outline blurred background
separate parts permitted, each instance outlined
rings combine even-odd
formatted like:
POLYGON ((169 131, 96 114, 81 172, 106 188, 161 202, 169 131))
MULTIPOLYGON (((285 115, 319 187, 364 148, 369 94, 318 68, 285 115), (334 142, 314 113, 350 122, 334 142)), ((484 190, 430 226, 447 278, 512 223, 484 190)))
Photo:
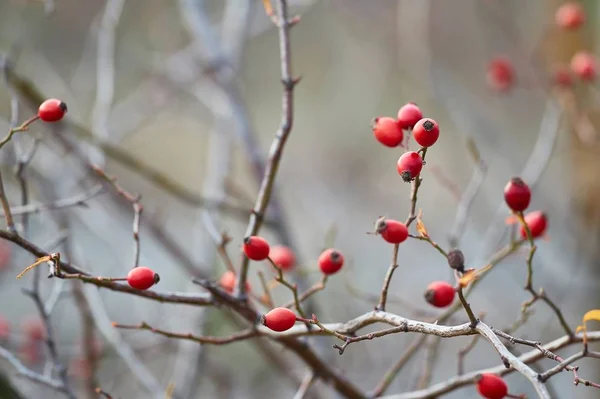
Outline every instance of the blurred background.
MULTIPOLYGON (((391 246, 366 233, 381 214, 404 221, 408 212, 410 187, 400 180, 394 165, 403 150, 385 148, 374 140, 369 124, 374 116, 395 116, 400 106, 412 100, 441 125, 440 141, 428 152, 418 204, 430 235, 445 248, 453 232, 470 268, 483 266, 487 257, 509 240, 502 190, 509 178, 520 175, 535 188, 531 208, 545 211, 549 218, 548 240, 541 240, 534 262, 534 284, 557 302, 573 329, 587 310, 599 306, 600 146, 597 141, 598 85, 577 80, 573 88, 555 89, 552 78, 556 65, 568 66, 575 51, 596 51, 598 3, 583 0, 587 21, 580 30, 566 31, 555 26, 555 11, 563 1, 481 0, 290 0, 290 13, 302 19, 291 31, 292 71, 303 78, 294 91, 294 124, 277 178, 274 206, 269 207, 264 234, 271 242, 293 245, 301 266, 294 277, 303 288, 319 280, 315 261, 324 246, 333 245, 344 253, 349 263, 312 302, 321 322, 345 321, 373 309, 391 257, 391 246), (491 60, 503 56, 514 67, 514 83, 504 92, 491 88, 486 74, 491 60), (454 226, 462 194, 478 188, 464 223, 454 226), (472 161, 474 143, 486 168, 472 161)), ((233 238, 229 248, 235 263, 258 188, 262 166, 282 116, 278 35, 259 0, 105 0, 3 0, 0 4, 0 50, 6 73, 0 93, 0 130, 8 131, 18 98, 19 124, 34 113, 41 98, 60 98, 69 105, 68 121, 57 125, 35 124, 27 134, 19 134, 0 152, 3 178, 11 205, 20 205, 24 175, 31 203, 44 203, 84 195, 87 205, 15 217, 22 234, 46 250, 59 251, 64 258, 99 276, 124 276, 132 265, 132 206, 108 190, 97 195, 97 184, 82 165, 86 159, 103 167, 126 191, 142 194, 141 263, 161 274, 160 291, 202 291, 190 281, 193 275, 217 279, 224 271, 212 233, 224 230, 233 238), (27 164, 24 173, 15 173, 18 164, 27 164), (34 145, 36 150, 30 163, 25 162, 34 145)), ((143 321, 165 330, 206 335, 225 335, 239 328, 223 310, 164 304, 72 282, 42 279, 39 284, 50 313, 59 354, 79 397, 95 397, 88 388, 98 386, 118 398, 147 398, 173 384, 176 398, 292 398, 307 370, 292 353, 259 339, 218 347, 167 339, 145 331, 112 329, 110 321, 134 325, 143 321), (85 359, 92 346, 97 362, 92 368, 85 359)), ((2 343, 35 371, 44 373, 48 358, 42 346, 31 341, 40 320, 32 300, 21 292, 35 281, 33 274, 17 281, 13 277, 35 259, 12 244, 1 243, 0 314, 6 320, 2 343)), ((453 278, 443 259, 425 243, 414 240, 401 247, 388 310, 409 317, 436 316, 422 297, 428 282, 453 278)), ((319 354, 365 391, 371 390, 417 336, 398 334, 351 346, 341 357, 331 348, 333 337, 315 339, 319 354)), ((473 292, 470 301, 489 324, 501 329, 514 323, 528 294, 522 289, 526 273, 524 251, 505 259, 473 292)), ((386 393, 391 394, 423 388, 456 375, 456 352, 470 341, 462 338, 447 340, 427 339, 424 349, 407 364, 386 393)), ((537 303, 527 324, 519 329, 518 336, 547 342, 564 334, 553 313, 542 303, 537 303)), ((548 382, 556 398, 596 398, 599 393, 592 388, 572 386, 572 375, 563 372, 548 382)), ((2 360, 2 369, 26 398, 61 398, 60 394, 13 375, 14 369, 2 360)), ((467 372, 500 364, 490 345, 480 341, 465 361, 467 372)), ((507 376, 511 393, 536 394, 521 375, 507 376)), ((334 390, 318 381, 306 397, 338 398, 334 390)), ((600 379, 597 363, 580 361, 582 378, 600 379)), ((443 396, 450 398, 478 398, 472 385, 443 396)), ((251 286, 260 287, 256 271, 270 272, 266 264, 251 264, 251 286)), ((288 291, 278 288, 273 292, 278 303, 290 300, 288 291)), ((448 323, 463 323, 467 318, 460 311, 448 323)), ((554 364, 541 361, 541 370, 554 364)))

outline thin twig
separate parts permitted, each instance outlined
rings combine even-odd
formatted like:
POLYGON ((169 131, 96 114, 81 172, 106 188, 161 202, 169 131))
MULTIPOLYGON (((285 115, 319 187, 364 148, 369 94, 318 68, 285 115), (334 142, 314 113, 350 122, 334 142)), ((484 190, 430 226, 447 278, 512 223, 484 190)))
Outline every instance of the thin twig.
POLYGON ((304 379, 303 379, 301 384, 295 394, 293 398, 294 399, 303 399, 311 386, 315 379, 314 371, 310 370, 306 372, 304 379))
POLYGON ((29 379, 29 380, 62 393, 67 393, 66 389, 62 382, 62 381, 51 378, 38 373, 28 368, 13 354, 8 350, 3 347, 0 347, 0 357, 5 359, 16 369, 17 375, 29 379))

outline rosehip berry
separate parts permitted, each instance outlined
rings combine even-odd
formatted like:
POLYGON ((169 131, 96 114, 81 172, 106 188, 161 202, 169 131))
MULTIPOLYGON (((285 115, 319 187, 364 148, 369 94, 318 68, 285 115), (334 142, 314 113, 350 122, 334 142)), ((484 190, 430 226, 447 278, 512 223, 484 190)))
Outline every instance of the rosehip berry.
MULTIPOLYGON (((541 211, 534 211, 527 214, 524 218, 533 238, 537 238, 543 235, 546 231, 548 222, 547 217, 545 213, 541 211)), ((527 239, 527 234, 524 228, 521 225, 520 234, 523 239, 527 239)))
POLYGON ((344 256, 338 250, 330 248, 322 252, 318 259, 318 264, 320 269, 324 274, 329 275, 333 274, 339 271, 342 267, 344 263, 344 256))
POLYGON ((23 321, 21 325, 21 329, 22 329, 28 341, 40 341, 46 338, 46 330, 44 324, 41 319, 37 318, 30 318, 23 321))
POLYGON ((464 272, 464 266, 465 260, 464 255, 461 250, 457 249, 453 249, 448 252, 447 257, 448 263, 451 268, 456 270, 460 272, 464 272))
POLYGON ((579 3, 575 2, 569 2, 561 5, 557 10, 555 14, 555 21, 558 26, 563 29, 572 30, 576 29, 582 25, 585 21, 585 16, 583 8, 579 3))
POLYGON ((285 271, 291 270, 295 265, 296 259, 293 251, 289 247, 281 245, 270 248, 269 256, 275 265, 281 269, 285 271))
POLYGON ((261 323, 270 329, 274 331, 281 332, 285 331, 293 327, 296 321, 296 316, 294 312, 287 308, 279 307, 273 309, 264 315, 261 319, 261 323))
POLYGON ((373 133, 376 139, 382 144, 388 147, 396 147, 402 143, 403 139, 403 133, 402 129, 399 124, 395 119, 387 117, 378 117, 373 120, 372 127, 373 133))
POLYGON ((509 208, 515 212, 522 212, 529 206, 531 198, 531 191, 529 187, 521 178, 515 177, 510 180, 506 185, 504 189, 504 195, 505 201, 509 208))
POLYGON ((554 70, 553 83, 557 86, 563 88, 569 88, 573 86, 573 79, 571 74, 568 68, 562 66, 558 67, 554 70))
POLYGON ((2 315, 0 315, 0 340, 5 340, 9 338, 11 331, 11 326, 9 321, 2 315))
POLYGON ((596 61, 594 56, 588 52, 584 51, 580 51, 573 56, 570 63, 570 67, 573 73, 581 79, 585 81, 591 81, 595 79, 596 75, 596 61))
POLYGON ((417 143, 423 147, 431 147, 438 140, 439 136, 439 125, 434 119, 425 118, 418 121, 415 125, 412 133, 414 138, 417 143))
POLYGON ((407 239, 408 235, 408 230, 405 224, 401 222, 395 220, 389 219, 384 219, 377 222, 376 230, 379 235, 386 241, 393 244, 397 244, 401 243, 407 239))
POLYGON ((427 302, 436 307, 446 307, 450 305, 453 301, 455 296, 455 288, 450 284, 444 281, 435 281, 430 284, 427 289, 424 295, 427 302))
POLYGON ((406 104, 399 109, 397 117, 399 124, 402 129, 412 129, 419 120, 423 118, 422 112, 418 106, 414 103, 411 102, 406 104))
POLYGON ((248 258, 252 260, 259 261, 267 259, 270 251, 270 247, 267 241, 263 238, 259 236, 251 236, 245 238, 243 245, 243 250, 245 254, 248 258))
POLYGON ((400 175, 405 182, 409 182, 418 176, 422 169, 423 165, 423 160, 418 153, 413 151, 409 151, 404 153, 399 159, 397 163, 397 170, 400 175))
POLYGON ((501 399, 505 398, 508 394, 508 389, 507 385, 504 380, 500 377, 494 374, 488 373, 484 373, 486 374, 481 374, 476 377, 476 384, 477 390, 481 396, 487 399, 501 399))
POLYGON ((159 282, 161 277, 151 269, 147 267, 142 266, 131 269, 127 277, 127 281, 129 285, 133 288, 141 290, 145 290, 151 287, 159 282))
POLYGON ((502 57, 498 57, 491 60, 488 65, 487 76, 488 84, 494 89, 500 91, 506 91, 513 85, 515 78, 512 63, 507 59, 502 57))
MULTIPOLYGON (((219 285, 227 292, 231 294, 234 292, 237 281, 237 275, 231 271, 226 271, 221 277, 219 281, 219 285)), ((247 280, 245 285, 246 289, 246 292, 251 292, 251 286, 247 280)))
POLYGON ((42 103, 39 107, 38 111, 38 115, 41 120, 47 122, 55 122, 61 120, 67 112, 67 104, 57 99, 48 99, 42 103))

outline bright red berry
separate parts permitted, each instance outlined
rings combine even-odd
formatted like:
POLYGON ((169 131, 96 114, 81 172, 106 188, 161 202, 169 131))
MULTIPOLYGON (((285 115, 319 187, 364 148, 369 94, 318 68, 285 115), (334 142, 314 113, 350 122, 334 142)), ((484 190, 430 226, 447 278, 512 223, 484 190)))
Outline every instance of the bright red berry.
POLYGON ((570 65, 572 72, 576 75, 581 79, 587 81, 591 81, 595 79, 597 71, 596 61, 594 56, 588 52, 584 51, 580 51, 573 56, 571 60, 570 65))
POLYGON ((136 289, 145 290, 151 287, 156 284, 160 281, 159 275, 149 268, 141 266, 131 269, 127 277, 127 282, 131 287, 136 289))
MULTIPOLYGON (((547 217, 545 213, 541 211, 534 211, 525 215, 524 219, 530 231, 533 238, 537 238, 543 235, 547 229, 548 221, 547 217)), ((520 234, 523 239, 527 239, 527 234, 524 228, 521 225, 520 234)))
POLYGON ((380 219, 376 225, 376 230, 379 235, 386 241, 393 244, 397 244, 401 243, 407 239, 408 235, 408 230, 405 224, 401 222, 395 220, 389 219, 380 219))
POLYGON ((22 322, 21 327, 28 341, 40 341, 46 338, 46 329, 42 320, 38 318, 28 318, 22 322))
POLYGON ((561 5, 557 10, 555 14, 555 21, 558 26, 563 29, 572 30, 576 29, 582 25, 585 21, 585 14, 583 8, 580 3, 574 2, 569 2, 561 5))
POLYGON ((409 182, 418 176, 422 169, 423 165, 423 160, 418 153, 413 151, 409 151, 401 155, 397 163, 397 170, 400 175, 405 182, 409 182))
POLYGON ((446 307, 450 305, 453 301, 455 296, 455 288, 450 284, 444 281, 435 281, 428 286, 424 296, 427 302, 436 307, 446 307))
POLYGON ((339 271, 342 267, 344 263, 344 256, 338 250, 330 248, 322 252, 318 259, 318 264, 320 269, 324 274, 329 275, 333 274, 339 271))
POLYGON ((412 129, 415 124, 421 119, 423 118, 422 112, 418 106, 414 103, 407 103, 399 109, 397 116, 398 122, 402 129, 412 129))
MULTIPOLYGON (((219 281, 219 285, 228 293, 233 293, 237 282, 237 278, 236 274, 231 271, 226 271, 221 277, 219 281)), ((248 281, 246 281, 246 292, 251 292, 251 287, 248 281)))
POLYGON ((251 236, 245 238, 243 245, 243 250, 245 254, 248 258, 252 260, 259 261, 267 259, 270 251, 270 247, 267 241, 263 238, 259 236, 251 236))
POLYGON ((0 315, 0 340, 5 340, 9 338, 11 331, 11 326, 9 321, 2 315, 0 315))
POLYGON ((511 62, 507 59, 503 57, 496 57, 489 62, 487 72, 487 80, 489 85, 494 89, 500 91, 505 91, 512 87, 515 79, 515 73, 511 62))
POLYGON ((568 68, 563 66, 559 66, 554 70, 553 81, 554 85, 563 88, 569 88, 573 86, 573 78, 568 68))
POLYGON ((504 189, 504 195, 505 201, 509 208, 515 212, 522 212, 529 206, 531 198, 531 191, 529 187, 521 178, 515 177, 510 180, 506 185, 504 189))
POLYGON ((425 118, 418 121, 414 126, 412 133, 414 138, 417 143, 423 147, 431 147, 438 140, 439 136, 439 127, 438 123, 434 120, 429 118, 425 118))
POLYGON ((293 327, 296 321, 296 316, 294 312, 287 308, 279 307, 273 309, 264 315, 261 319, 261 323, 270 329, 274 331, 281 332, 285 331, 293 327))
POLYGON ((399 124, 395 119, 387 117, 378 117, 373 120, 372 127, 373 133, 376 139, 382 144, 388 147, 396 147, 402 143, 403 139, 403 133, 402 129, 399 124))
POLYGON ((275 246, 270 249, 269 256, 275 265, 281 269, 285 271, 291 270, 295 265, 296 259, 294 253, 291 248, 282 245, 280 246, 275 246))
POLYGON ((504 380, 500 377, 494 374, 488 373, 484 373, 486 374, 481 374, 476 377, 476 384, 477 390, 481 396, 487 399, 501 399, 505 398, 508 394, 508 389, 507 385, 504 380))
POLYGON ((41 120, 47 122, 55 122, 61 120, 67 112, 67 104, 57 99, 48 99, 42 103, 39 107, 38 111, 38 115, 41 120))

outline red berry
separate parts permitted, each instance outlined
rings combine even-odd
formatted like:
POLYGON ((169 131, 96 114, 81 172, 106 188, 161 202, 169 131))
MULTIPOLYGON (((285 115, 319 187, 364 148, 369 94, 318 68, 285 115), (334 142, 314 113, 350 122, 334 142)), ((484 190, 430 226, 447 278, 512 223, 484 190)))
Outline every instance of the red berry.
POLYGON ((489 62, 487 72, 487 76, 488 84, 494 89, 500 91, 505 91, 512 87, 515 79, 512 63, 508 59, 501 57, 496 57, 489 62))
POLYGON ((11 331, 11 326, 9 321, 2 315, 0 315, 0 340, 5 340, 9 338, 11 331))
POLYGON ((270 249, 269 256, 275 265, 281 269, 285 271, 291 270, 295 265, 296 259, 293 251, 289 247, 285 246, 275 246, 270 249))
POLYGON ((412 129, 415 124, 421 119, 423 118, 422 112, 418 106, 414 103, 407 103, 399 109, 397 117, 399 125, 403 129, 412 129))
POLYGON ((423 165, 423 161, 421 157, 418 153, 413 151, 409 151, 404 153, 399 159, 397 163, 397 170, 400 175, 405 182, 409 182, 418 176, 422 169, 423 165))
MULTIPOLYGON (((545 213, 541 211, 534 211, 529 213, 524 217, 525 221, 531 232, 532 238, 537 238, 543 235, 546 231, 548 222, 547 217, 545 213)), ((524 228, 521 225, 520 234, 523 239, 527 239, 527 234, 524 228)))
POLYGON ((569 88, 573 86, 573 79, 571 74, 568 68, 563 66, 559 66, 554 70, 553 83, 557 86, 563 88, 569 88))
POLYGON ((18 351, 20 356, 25 364, 32 366, 40 363, 43 357, 43 353, 39 345, 35 343, 27 342, 23 342, 19 347, 18 351))
POLYGON ((46 338, 46 330, 44 324, 42 320, 38 318, 30 318, 23 321, 21 325, 21 329, 22 329, 28 341, 40 341, 46 338))
POLYGON ((506 397, 508 393, 508 389, 507 385, 504 380, 500 377, 494 374, 488 373, 487 373, 476 376, 476 385, 477 389, 481 396, 487 399, 502 399, 506 397))
POLYGON ((376 229, 377 233, 386 241, 393 244, 397 244, 401 243, 407 239, 408 235, 408 230, 405 224, 401 222, 395 220, 389 219, 384 219, 377 222, 376 229))
POLYGON ((573 56, 571 60, 570 65, 572 72, 576 75, 581 79, 587 81, 591 81, 595 79, 596 75, 596 61, 594 56, 588 52, 584 51, 580 51, 573 56))
POLYGON ((382 144, 388 147, 396 147, 402 143, 403 139, 403 133, 402 129, 399 124, 395 119, 387 117, 378 117, 373 120, 372 128, 373 132, 376 139, 382 144))
POLYGON ((555 21, 557 25, 561 28, 571 30, 576 29, 582 25, 585 21, 585 16, 583 8, 579 3, 575 2, 569 2, 561 5, 557 10, 555 14, 555 21))
POLYGON ((251 236, 245 238, 243 245, 243 250, 245 254, 248 258, 252 260, 259 261, 267 259, 270 251, 270 247, 267 241, 263 238, 259 236, 251 236))
POLYGON ((417 143, 423 147, 431 147, 438 140, 439 136, 439 125, 434 119, 425 118, 418 121, 415 125, 412 133, 414 138, 417 143))
POLYGON ((293 327, 296 321, 296 316, 294 312, 287 308, 279 307, 273 309, 264 315, 261 319, 261 323, 271 330, 279 332, 285 331, 293 327))
POLYGON ((531 191, 529 187, 521 178, 515 177, 510 180, 506 185, 504 189, 504 195, 505 201, 509 208, 515 212, 522 212, 529 206, 531 198, 531 191))
POLYGON ((127 279, 128 284, 133 288, 145 290, 151 287, 159 282, 161 277, 151 269, 147 267, 136 267, 131 270, 128 274, 127 279))
POLYGON ((4 240, 0 240, 0 271, 1 271, 10 265, 10 261, 12 256, 12 248, 9 242, 4 240))
MULTIPOLYGON (((236 274, 231 271, 226 271, 221 277, 219 281, 219 285, 228 293, 233 293, 237 282, 237 278, 236 274)), ((250 282, 246 281, 246 292, 251 292, 251 288, 249 283, 250 282)))
POLYGON ((329 275, 333 274, 337 272, 342 268, 344 261, 344 257, 338 250, 329 248, 322 252, 318 259, 318 264, 320 269, 324 274, 329 275))
POLYGON ((42 103, 39 107, 38 111, 38 115, 41 120, 47 122, 55 122, 61 120, 64 116, 67 111, 67 104, 57 99, 48 99, 42 103))
POLYGON ((446 307, 450 305, 453 301, 455 296, 455 288, 450 284, 444 281, 435 281, 428 286, 424 296, 427 302, 436 307, 446 307))

